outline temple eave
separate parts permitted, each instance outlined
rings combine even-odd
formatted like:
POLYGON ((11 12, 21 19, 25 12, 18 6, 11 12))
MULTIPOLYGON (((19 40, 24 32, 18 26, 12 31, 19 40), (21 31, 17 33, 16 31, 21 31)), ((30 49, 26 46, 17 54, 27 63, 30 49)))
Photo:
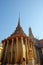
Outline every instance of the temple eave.
POLYGON ((2 43, 5 41, 15 39, 17 37, 19 38, 24 37, 22 38, 27 38, 27 40, 31 39, 27 36, 21 35, 22 36, 18 35, 14 35, 16 36, 12 36, 7 38, 3 40, 2 39, 2 43))

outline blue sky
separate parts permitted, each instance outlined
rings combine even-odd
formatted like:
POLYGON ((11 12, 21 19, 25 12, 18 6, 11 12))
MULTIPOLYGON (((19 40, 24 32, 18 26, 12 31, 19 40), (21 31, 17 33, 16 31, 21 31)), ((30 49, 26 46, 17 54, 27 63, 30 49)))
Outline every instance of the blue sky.
POLYGON ((43 0, 0 0, 0 42, 4 39, 8 37, 9 35, 10 37, 10 33, 11 35, 14 31, 18 23, 19 13, 20 11, 20 22, 23 29, 26 34, 28 35, 30 33, 28 31, 30 26, 31 26, 33 34, 34 34, 34 36, 40 39, 42 39, 43 37, 43 0))

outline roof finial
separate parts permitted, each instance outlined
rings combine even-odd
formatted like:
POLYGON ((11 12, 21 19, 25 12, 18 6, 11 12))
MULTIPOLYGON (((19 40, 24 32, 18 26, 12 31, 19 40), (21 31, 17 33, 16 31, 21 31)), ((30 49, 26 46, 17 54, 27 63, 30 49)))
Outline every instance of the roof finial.
POLYGON ((19 14, 18 25, 19 27, 20 25, 20 12, 19 14))

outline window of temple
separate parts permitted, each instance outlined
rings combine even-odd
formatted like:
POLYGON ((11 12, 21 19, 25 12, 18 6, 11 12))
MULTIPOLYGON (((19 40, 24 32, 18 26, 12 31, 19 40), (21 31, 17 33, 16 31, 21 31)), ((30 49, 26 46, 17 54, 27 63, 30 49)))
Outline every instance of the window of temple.
POLYGON ((16 52, 16 38, 14 41, 14 55, 16 52))
POLYGON ((42 49, 42 55, 43 53, 43 47, 42 49))
POLYGON ((23 41, 25 44, 25 39, 23 37, 23 41))

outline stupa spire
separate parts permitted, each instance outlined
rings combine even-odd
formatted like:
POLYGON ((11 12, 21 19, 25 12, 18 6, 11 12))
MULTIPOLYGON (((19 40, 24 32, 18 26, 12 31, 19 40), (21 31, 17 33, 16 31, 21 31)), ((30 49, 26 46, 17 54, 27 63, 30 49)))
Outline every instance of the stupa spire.
POLYGON ((19 27, 20 25, 20 13, 19 13, 18 24, 19 27))

